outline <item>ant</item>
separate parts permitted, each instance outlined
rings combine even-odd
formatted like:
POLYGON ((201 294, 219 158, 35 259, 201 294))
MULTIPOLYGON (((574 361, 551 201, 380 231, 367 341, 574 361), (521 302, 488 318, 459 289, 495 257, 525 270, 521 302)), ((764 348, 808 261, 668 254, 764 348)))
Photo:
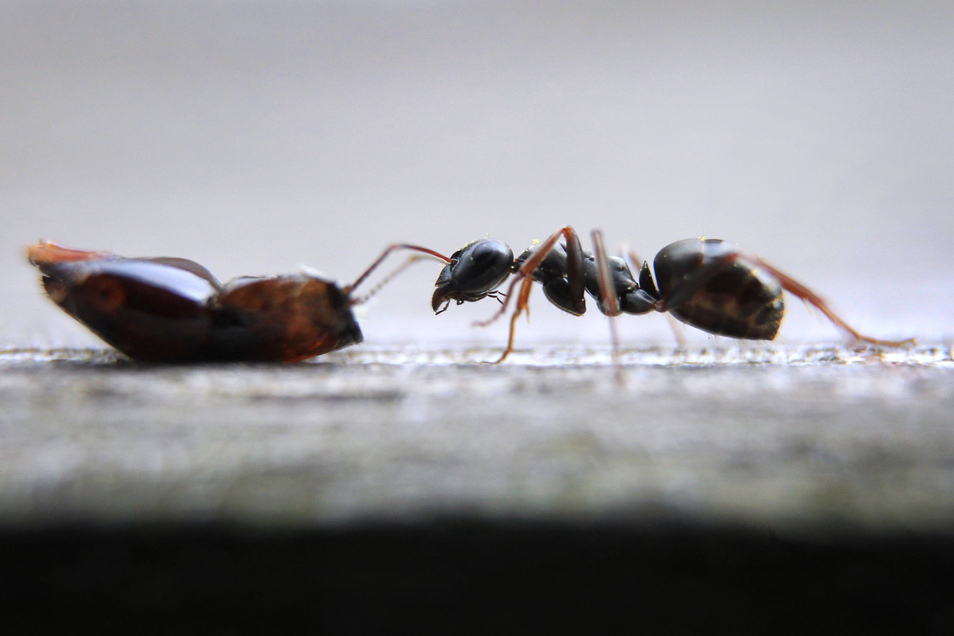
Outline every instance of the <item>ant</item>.
POLYGON ((308 274, 238 278, 222 285, 206 268, 190 260, 169 257, 125 258, 106 252, 72 249, 44 240, 26 250, 29 261, 41 270, 43 286, 51 300, 113 347, 135 360, 158 362, 257 361, 297 362, 362 342, 364 338, 350 308, 365 301, 412 262, 429 256, 450 263, 450 259, 428 248, 407 244, 391 244, 352 284, 339 287, 336 283, 308 274), (415 255, 362 298, 352 298, 353 291, 395 250, 412 250, 427 256, 415 255))
MULTIPOLYGON (((713 334, 741 339, 774 340, 784 315, 783 289, 812 305, 855 340, 881 346, 901 346, 913 343, 913 339, 898 341, 882 340, 862 335, 831 310, 825 301, 809 288, 732 243, 716 239, 685 239, 664 247, 654 258, 655 282, 648 263, 628 254, 640 270, 636 279, 624 258, 607 256, 599 229, 592 232, 595 254, 583 249, 577 233, 568 225, 514 259, 510 246, 497 240, 483 239, 470 243, 453 254, 435 284, 431 305, 436 314, 444 313, 453 299, 458 305, 491 296, 502 303, 498 312, 478 325, 487 326, 504 314, 518 284, 516 307, 511 317, 508 346, 495 364, 503 361, 513 351, 515 327, 519 314, 528 311, 528 301, 533 282, 540 282, 549 301, 565 312, 578 316, 586 311, 584 291, 594 298, 600 311, 612 319, 622 313, 640 315, 655 311, 668 313, 683 323, 713 334), (505 295, 496 290, 512 272, 515 276, 505 295)), ((617 335, 610 320, 614 357, 618 357, 617 335)))

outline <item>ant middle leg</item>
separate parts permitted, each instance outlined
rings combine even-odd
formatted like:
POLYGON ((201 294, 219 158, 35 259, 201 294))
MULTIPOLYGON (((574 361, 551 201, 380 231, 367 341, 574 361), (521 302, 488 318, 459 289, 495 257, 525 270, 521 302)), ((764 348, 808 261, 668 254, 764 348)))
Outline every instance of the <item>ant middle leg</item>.
MULTIPOLYGON (((639 273, 639 286, 648 292, 650 296, 657 297, 658 293, 647 262, 629 248, 624 248, 622 251, 639 273)), ((666 318, 678 348, 685 348, 686 344, 686 340, 678 320, 672 314, 665 312, 666 318)))
POLYGON ((619 342, 616 319, 621 312, 619 299, 610 269, 608 256, 605 248, 601 230, 595 229, 590 232, 593 243, 597 270, 597 279, 600 296, 598 300, 602 312, 608 317, 613 358, 617 371, 617 379, 621 384, 623 379, 622 368, 620 363, 619 342))

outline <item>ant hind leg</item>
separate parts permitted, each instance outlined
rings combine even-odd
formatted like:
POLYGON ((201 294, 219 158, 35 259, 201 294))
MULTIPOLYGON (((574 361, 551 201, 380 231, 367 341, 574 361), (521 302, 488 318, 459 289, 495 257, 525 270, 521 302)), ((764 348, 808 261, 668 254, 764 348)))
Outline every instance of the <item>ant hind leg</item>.
POLYGON ((820 310, 831 322, 851 336, 854 340, 878 346, 891 347, 900 347, 916 344, 916 340, 912 338, 901 340, 885 340, 863 335, 848 324, 828 306, 826 301, 806 286, 758 258, 752 258, 753 262, 770 273, 778 279, 785 290, 820 310))

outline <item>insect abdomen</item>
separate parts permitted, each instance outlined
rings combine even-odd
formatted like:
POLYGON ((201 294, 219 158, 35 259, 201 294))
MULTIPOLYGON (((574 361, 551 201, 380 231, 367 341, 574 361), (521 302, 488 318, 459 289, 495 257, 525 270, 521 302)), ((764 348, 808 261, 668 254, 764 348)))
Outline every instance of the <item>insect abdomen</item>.
POLYGON ((654 262, 659 289, 665 299, 677 295, 688 286, 699 285, 698 289, 676 305, 669 307, 671 314, 687 324, 713 334, 746 339, 772 340, 778 332, 784 312, 781 283, 770 273, 757 265, 756 259, 750 257, 735 244, 715 239, 688 239, 671 244, 659 252, 654 262))

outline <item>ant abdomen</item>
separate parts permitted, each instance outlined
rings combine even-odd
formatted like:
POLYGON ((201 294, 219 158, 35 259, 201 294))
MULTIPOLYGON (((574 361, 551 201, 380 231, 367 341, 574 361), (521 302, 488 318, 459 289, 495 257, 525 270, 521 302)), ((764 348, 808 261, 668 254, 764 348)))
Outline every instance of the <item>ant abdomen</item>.
POLYGON ((736 244, 716 239, 686 239, 667 245, 654 258, 654 269, 660 296, 664 299, 671 314, 681 321, 712 334, 745 339, 773 340, 778 332, 784 312, 782 285, 756 258, 747 254, 736 244))

